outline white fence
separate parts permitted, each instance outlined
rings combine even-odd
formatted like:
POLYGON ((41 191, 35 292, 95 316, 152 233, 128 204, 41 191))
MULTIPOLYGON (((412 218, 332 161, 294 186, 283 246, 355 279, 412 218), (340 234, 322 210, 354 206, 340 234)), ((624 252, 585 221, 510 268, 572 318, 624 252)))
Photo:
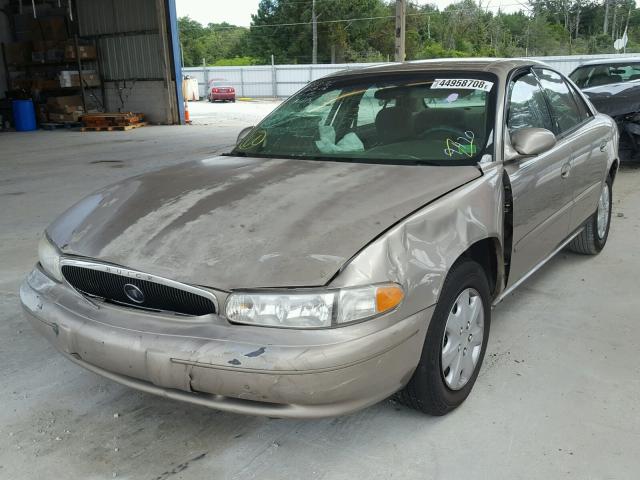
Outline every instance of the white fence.
MULTIPOLYGON (((219 67, 189 67, 183 68, 183 75, 188 75, 198 79, 200 97, 206 97, 207 85, 216 84, 235 87, 237 97, 288 97, 303 87, 311 81, 329 74, 342 70, 358 69, 367 66, 376 65, 371 63, 353 63, 349 64, 283 65, 269 66, 219 67)), ((530 57, 533 59, 543 61, 560 71, 567 74, 580 64, 587 61, 606 58, 618 58, 638 56, 638 54, 603 54, 599 55, 530 57)))

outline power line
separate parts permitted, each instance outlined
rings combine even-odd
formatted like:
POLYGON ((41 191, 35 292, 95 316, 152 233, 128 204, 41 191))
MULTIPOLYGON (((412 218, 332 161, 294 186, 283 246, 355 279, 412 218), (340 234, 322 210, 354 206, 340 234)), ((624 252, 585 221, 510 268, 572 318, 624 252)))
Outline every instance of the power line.
MULTIPOLYGON (((212 28, 215 30, 230 29, 247 28, 245 29, 262 28, 282 27, 289 26, 311 26, 313 22, 311 20, 306 22, 295 22, 275 24, 251 25, 247 27, 239 26, 216 26, 212 28)), ((385 19, 395 19, 395 15, 386 15, 382 16, 361 17, 345 19, 325 20, 321 20, 317 21, 317 24, 348 23, 359 21, 365 21, 385 19)), ((458 9, 449 9, 426 12, 415 12, 406 14, 407 17, 411 16, 415 17, 433 15, 437 14, 456 13, 469 11, 468 7, 458 9)), ((501 8, 514 6, 526 8, 522 3, 518 2, 519 3, 502 4, 490 7, 494 9, 500 10, 501 8)))

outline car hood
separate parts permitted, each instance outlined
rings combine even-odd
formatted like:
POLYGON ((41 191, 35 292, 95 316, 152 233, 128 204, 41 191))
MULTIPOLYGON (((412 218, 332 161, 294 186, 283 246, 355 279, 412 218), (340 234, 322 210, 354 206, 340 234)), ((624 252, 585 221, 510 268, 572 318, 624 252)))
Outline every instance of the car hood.
POLYGON ((612 116, 626 115, 640 111, 640 81, 630 81, 593 87, 582 90, 587 96, 599 112, 612 116))
POLYGON ((412 212, 442 195, 480 176, 480 169, 472 166, 447 167, 349 163, 343 162, 247 158, 223 156, 179 165, 129 179, 96 192, 72 207, 47 229, 48 235, 64 254, 88 257, 188 283, 227 290, 244 287, 317 286, 326 284, 347 261, 374 238, 412 212))

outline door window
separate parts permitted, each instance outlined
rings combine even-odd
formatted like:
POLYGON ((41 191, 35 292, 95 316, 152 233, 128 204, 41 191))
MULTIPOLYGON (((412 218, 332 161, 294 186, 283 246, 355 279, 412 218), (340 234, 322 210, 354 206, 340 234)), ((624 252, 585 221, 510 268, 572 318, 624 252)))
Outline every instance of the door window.
POLYGON ((583 120, 582 116, 572 94, 567 85, 558 73, 544 69, 542 70, 536 70, 541 86, 548 100, 555 121, 559 131, 561 133, 571 130, 583 120))
POLYGON ((591 117, 592 115, 587 105, 584 100, 576 90, 575 88, 569 85, 571 91, 578 108, 579 112, 580 112, 581 120, 584 121, 591 117))
POLYGON ((531 72, 516 79, 510 86, 510 93, 507 116, 507 126, 510 132, 523 128, 528 128, 532 127, 543 128, 554 131, 552 120, 544 97, 536 78, 531 72))

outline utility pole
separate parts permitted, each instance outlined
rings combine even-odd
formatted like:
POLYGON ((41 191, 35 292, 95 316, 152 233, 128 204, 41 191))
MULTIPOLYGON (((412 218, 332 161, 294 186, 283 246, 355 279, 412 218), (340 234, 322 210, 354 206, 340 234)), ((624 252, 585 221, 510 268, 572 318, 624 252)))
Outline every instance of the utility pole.
POLYGON ((396 0, 396 18, 395 41, 395 56, 394 60, 397 62, 405 62, 405 42, 406 20, 406 0, 396 0))
POLYGON ((317 1, 313 0, 312 3, 312 38, 313 36, 312 43, 312 64, 317 64, 317 19, 315 7, 317 1))
POLYGON ((617 7, 617 1, 613 0, 613 14, 611 32, 611 37, 613 41, 616 37, 615 38, 616 32, 616 27, 617 7))
POLYGON ((608 27, 609 7, 609 0, 605 0, 605 11, 604 18, 603 33, 607 35, 608 27))
POLYGON ((626 53, 626 44, 628 43, 628 39, 627 32, 630 19, 631 11, 631 7, 630 5, 629 9, 625 27, 624 32, 622 37, 623 41, 623 53, 627 54, 626 53))

